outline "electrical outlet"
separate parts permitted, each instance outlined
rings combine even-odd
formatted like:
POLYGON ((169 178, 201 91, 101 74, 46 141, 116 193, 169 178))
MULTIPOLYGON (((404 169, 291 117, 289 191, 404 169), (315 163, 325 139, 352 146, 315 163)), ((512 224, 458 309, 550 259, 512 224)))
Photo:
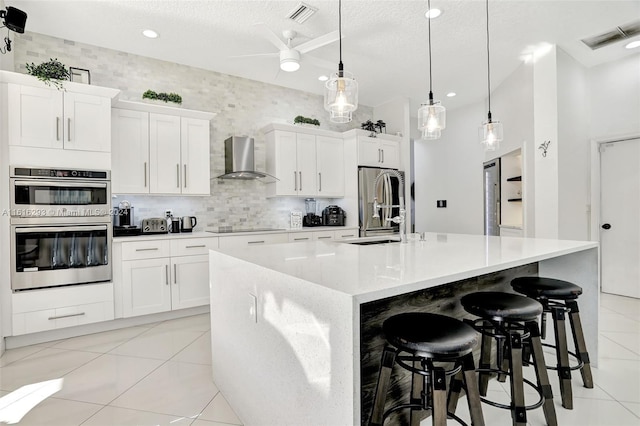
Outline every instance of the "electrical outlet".
POLYGON ((167 209, 166 211, 165 209, 165 217, 173 216, 173 211, 171 209, 167 209))

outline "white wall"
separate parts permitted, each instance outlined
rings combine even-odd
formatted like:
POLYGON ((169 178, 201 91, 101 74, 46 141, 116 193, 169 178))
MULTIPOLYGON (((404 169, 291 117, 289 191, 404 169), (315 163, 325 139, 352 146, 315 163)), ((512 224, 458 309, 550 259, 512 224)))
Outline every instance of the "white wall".
POLYGON ((587 75, 587 69, 561 49, 557 49, 557 65, 558 134, 558 206, 558 239, 587 240, 589 233, 589 216, 590 142, 589 97, 587 75))
POLYGON ((591 135, 592 139, 600 140, 614 137, 640 134, 640 53, 618 61, 601 65, 588 69, 588 79, 590 106, 591 135))

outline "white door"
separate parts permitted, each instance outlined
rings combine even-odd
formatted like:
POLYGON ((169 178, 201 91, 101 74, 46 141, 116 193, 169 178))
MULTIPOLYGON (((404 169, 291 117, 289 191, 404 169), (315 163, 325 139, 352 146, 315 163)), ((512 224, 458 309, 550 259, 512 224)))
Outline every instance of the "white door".
POLYGON ((182 194, 205 195, 210 195, 210 151, 209 146, 210 142, 209 121, 205 120, 189 118, 181 118, 181 148, 182 170, 182 194))
POLYGON ((316 137, 313 135, 299 133, 297 136, 296 153, 298 176, 298 195, 307 196, 317 196, 317 179, 316 156, 316 137))
POLYGON ((63 92, 51 89, 39 88, 12 84, 8 84, 8 119, 9 145, 48 148, 63 148, 64 129, 63 114, 63 92))
POLYGON ((123 276, 123 316, 127 317, 150 314, 160 312, 171 311, 170 267, 168 258, 158 258, 123 262, 122 266, 123 276))
POLYGON ((209 305, 209 259, 208 255, 199 255, 197 256, 188 256, 172 258, 172 277, 173 275, 171 297, 173 310, 205 305, 209 305))
POLYGON ((99 152, 110 152, 111 148, 111 99, 106 97, 68 92, 64 93, 64 148, 68 149, 99 152))
POLYGON ((275 175, 279 180, 275 183, 277 195, 285 196, 289 195, 294 196, 298 194, 298 176, 296 160, 296 134, 292 132, 280 131, 275 131, 275 175))
POLYGON ((640 298, 640 139, 604 144, 601 148, 601 213, 600 217, 601 267, 602 292, 640 298))
POLYGON ((149 193, 149 114, 146 112, 126 110, 114 108, 112 112, 112 133, 113 137, 112 152, 112 172, 111 177, 113 194, 142 193, 149 193))
POLYGON ((344 172, 344 143, 342 139, 322 136, 316 136, 316 155, 318 179, 318 196, 327 197, 344 197, 344 187, 345 183, 344 172))
POLYGON ((181 153, 181 139, 180 135, 181 129, 180 117, 160 114, 150 113, 149 116, 150 156, 150 193, 173 194, 181 194, 181 178, 182 174, 180 157, 181 153))

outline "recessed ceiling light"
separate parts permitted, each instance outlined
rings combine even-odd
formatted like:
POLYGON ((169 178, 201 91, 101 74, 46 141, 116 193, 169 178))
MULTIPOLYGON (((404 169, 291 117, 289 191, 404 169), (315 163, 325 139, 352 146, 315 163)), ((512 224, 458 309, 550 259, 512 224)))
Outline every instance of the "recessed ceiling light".
POLYGON ((322 81, 326 81, 330 78, 329 77, 325 75, 322 75, 318 77, 318 80, 322 81))
POLYGON ((450 92, 445 95, 448 97, 455 97, 457 94, 454 92, 450 92))
POLYGON ((145 37, 155 39, 153 38, 157 38, 159 36, 157 32, 153 30, 149 29, 145 29, 147 30, 143 30, 142 33, 145 37))
POLYGON ((442 11, 439 9, 435 8, 431 8, 425 13, 425 17, 429 19, 434 19, 438 17, 442 14, 442 11))
POLYGON ((640 40, 636 40, 636 41, 631 42, 624 46, 626 47, 624 48, 631 49, 635 48, 640 47, 640 40))

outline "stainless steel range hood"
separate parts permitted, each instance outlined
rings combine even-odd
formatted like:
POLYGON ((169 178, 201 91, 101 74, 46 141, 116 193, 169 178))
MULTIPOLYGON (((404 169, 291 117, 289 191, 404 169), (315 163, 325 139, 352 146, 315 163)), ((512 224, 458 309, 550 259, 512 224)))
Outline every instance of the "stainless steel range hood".
POLYGON ((267 183, 278 179, 264 172, 259 172, 255 170, 254 144, 254 139, 247 136, 233 136, 225 140, 225 174, 218 176, 219 179, 232 179, 249 180, 260 179, 267 183))

